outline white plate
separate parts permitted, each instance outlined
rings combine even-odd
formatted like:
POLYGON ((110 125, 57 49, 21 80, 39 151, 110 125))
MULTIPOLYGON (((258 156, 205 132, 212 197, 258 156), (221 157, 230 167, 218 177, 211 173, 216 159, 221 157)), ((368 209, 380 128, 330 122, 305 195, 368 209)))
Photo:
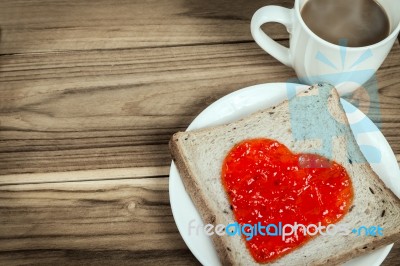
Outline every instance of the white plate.
MULTIPOLYGON (((252 86, 242 89, 229 94, 213 103, 195 118, 188 128, 190 130, 209 127, 234 121, 246 116, 256 111, 276 104, 287 98, 287 83, 269 83, 252 86)), ((173 214, 178 229, 186 244, 197 259, 204 265, 220 265, 216 250, 215 250, 211 239, 204 234, 194 235, 196 234, 189 235, 188 226, 190 221, 194 220, 194 225, 198 225, 203 224, 199 214, 185 189, 174 163, 172 163, 170 171, 169 188, 170 201, 173 214)), ((371 145, 381 151, 381 163, 371 163, 372 168, 395 194, 400 198, 400 172, 398 164, 394 154, 386 140, 377 127, 362 112, 346 101, 342 99, 341 101, 352 128, 353 132, 364 132, 363 127, 368 127, 368 133, 356 134, 356 140, 359 145, 366 144, 371 145), (354 124, 362 119, 366 119, 366 123, 354 124)), ((346 266, 367 265, 380 265, 392 248, 393 244, 391 244, 366 255, 355 258, 345 264, 346 266)), ((299 92, 309 87, 304 85, 291 84, 299 92)), ((367 161, 372 161, 366 153, 367 161)))

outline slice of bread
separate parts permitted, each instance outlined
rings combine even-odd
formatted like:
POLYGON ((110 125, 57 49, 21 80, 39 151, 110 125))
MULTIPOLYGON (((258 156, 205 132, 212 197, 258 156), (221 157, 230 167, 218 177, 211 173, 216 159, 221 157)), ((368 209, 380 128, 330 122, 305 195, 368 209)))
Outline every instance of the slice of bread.
MULTIPOLYGON (((304 245, 270 264, 275 265, 335 265, 394 242, 400 238, 400 201, 384 184, 374 172, 362 154, 351 131, 344 111, 335 88, 326 84, 318 84, 299 94, 291 100, 255 113, 243 119, 226 125, 174 134, 170 141, 170 150, 186 189, 202 217, 204 224, 227 224, 235 222, 234 214, 230 208, 229 200, 221 181, 221 168, 224 158, 234 145, 246 139, 265 138, 277 140, 296 153, 316 153, 328 157, 345 167, 352 181, 354 192, 353 204, 350 210, 338 224, 347 223, 353 228, 375 226, 384 227, 383 236, 357 236, 353 234, 329 236, 318 235, 304 245), (325 136, 330 135, 329 141, 323 141, 317 136, 325 136), (323 148, 324 144, 332 144, 331 148, 323 148)), ((259 265, 252 257, 245 245, 245 240, 240 236, 219 236, 214 234, 212 238, 223 265, 259 265)))

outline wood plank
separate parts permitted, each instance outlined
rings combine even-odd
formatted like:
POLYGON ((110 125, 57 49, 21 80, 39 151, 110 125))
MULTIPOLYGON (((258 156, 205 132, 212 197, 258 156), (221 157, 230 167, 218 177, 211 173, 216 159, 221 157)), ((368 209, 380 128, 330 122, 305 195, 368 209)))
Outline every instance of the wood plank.
POLYGON ((55 183, 77 181, 105 180, 118 179, 134 178, 153 177, 157 177, 169 175, 170 166, 161 166, 159 167, 144 167, 124 168, 104 169, 86 170, 74 171, 58 172, 38 173, 18 174, 2 175, 0 179, 0 185, 30 184, 41 183, 55 183))
POLYGON ((196 264, 196 261, 184 243, 176 227, 169 204, 168 187, 168 178, 138 178, 125 180, 76 182, 45 184, 0 186, 0 264, 4 265, 39 264, 95 264, 105 265, 111 263, 121 265, 132 264, 136 265, 152 263, 160 264, 164 261, 170 264, 196 264))
MULTIPOLYGON (((262 6, 274 4, 289 7, 293 7, 293 0, 260 0, 245 2, 237 0, 231 1, 191 0, 135 1, 119 0, 115 1, 103 0, 98 1, 62 0, 54 1, 50 0, 38 1, 10 0, 1 0, 0 5, 0 19, 1 31, 0 54, 42 52, 72 50, 114 49, 169 46, 252 41, 249 25, 251 17, 256 10, 262 6)), ((288 34, 282 25, 270 24, 267 31, 275 38, 287 38, 288 34)))
MULTIPOLYGON (((294 72, 266 54, 255 43, 192 46, 133 50, 68 52, 48 54, 10 55, 1 57, 0 88, 0 174, 39 173, 114 168, 169 166, 170 160, 167 143, 171 135, 178 130, 184 130, 197 114, 215 100, 228 93, 247 86, 268 82, 282 82, 294 77, 294 72)), ((396 154, 400 153, 399 117, 400 103, 400 82, 397 76, 400 70, 400 47, 397 43, 377 75, 380 91, 380 106, 382 114, 382 130, 396 154)))
POLYGON ((102 168, 167 166, 170 162, 167 142, 171 135, 178 130, 184 130, 194 117, 208 105, 225 94, 243 87, 269 81, 281 81, 294 74, 291 70, 272 59, 254 44, 240 44, 236 45, 220 45, 131 50, 102 52, 96 51, 68 53, 1 56, 2 70, 0 77, 0 170, 1 174, 97 169, 102 168))
POLYGON ((138 266, 158 265, 185 266, 191 265, 196 266, 202 266, 188 249, 176 250, 135 252, 123 250, 97 250, 83 249, 81 250, 51 249, 45 250, 30 250, 11 252, 0 252, 0 262, 1 262, 8 266, 17 265, 38 265, 43 266, 47 265, 51 266, 56 265, 66 265, 68 266, 75 265, 79 266, 84 265, 103 265, 107 266, 112 265, 124 266, 125 265, 129 266, 133 265, 138 266))

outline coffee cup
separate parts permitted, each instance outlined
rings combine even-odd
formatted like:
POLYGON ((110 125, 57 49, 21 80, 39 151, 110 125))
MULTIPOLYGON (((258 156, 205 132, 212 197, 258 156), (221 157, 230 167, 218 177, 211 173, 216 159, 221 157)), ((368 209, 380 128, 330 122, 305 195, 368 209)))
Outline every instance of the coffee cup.
MULTIPOLYGON (((359 46, 350 46, 346 34, 336 43, 327 40, 324 34, 313 32, 302 17, 302 11, 306 4, 316 0, 295 0, 294 9, 289 9, 278 6, 265 6, 256 11, 251 20, 251 32, 254 39, 261 48, 285 65, 293 68, 300 82, 311 85, 320 82, 327 82, 335 85, 341 95, 349 93, 360 87, 371 78, 389 53, 400 31, 400 5, 398 0, 370 0, 381 7, 388 19, 387 32, 381 39, 372 39, 372 43, 367 43, 359 46), (262 30, 260 26, 269 22, 275 22, 283 24, 289 33, 289 49, 275 41, 262 30)), ((335 25, 331 21, 327 20, 324 25, 328 33, 335 25)), ((353 1, 345 1, 356 12, 358 7, 353 1)), ((343 12, 340 16, 349 15, 343 12)), ((369 15, 366 19, 374 19, 369 15)), ((352 32, 348 32, 347 36, 351 36, 352 32)), ((358 0, 360 3, 365 0, 358 0)))

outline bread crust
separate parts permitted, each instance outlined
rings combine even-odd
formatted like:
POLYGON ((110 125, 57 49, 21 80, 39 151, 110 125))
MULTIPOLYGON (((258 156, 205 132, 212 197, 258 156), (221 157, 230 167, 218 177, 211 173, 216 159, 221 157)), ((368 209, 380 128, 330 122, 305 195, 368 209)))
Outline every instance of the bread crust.
MULTIPOLYGON (((181 146, 182 137, 187 136, 188 132, 179 132, 174 134, 169 143, 171 154, 180 174, 186 190, 190 196, 201 216, 204 223, 208 223, 216 225, 216 214, 210 205, 210 202, 202 190, 189 166, 187 156, 181 146)), ((372 238, 367 245, 361 243, 344 252, 342 252, 338 255, 334 254, 326 261, 315 262, 307 265, 327 265, 325 264, 336 265, 342 263, 358 255, 365 253, 371 252, 380 247, 398 241, 400 237, 400 230, 386 237, 372 238)), ((227 248, 229 243, 226 243, 226 239, 215 234, 211 236, 217 251, 222 265, 235 265, 236 263, 234 256, 227 248)), ((379 184, 378 188, 383 188, 382 193, 384 192, 397 199, 393 204, 400 210, 400 202, 394 193, 389 189, 385 185, 379 177, 373 170, 368 162, 362 166, 365 171, 372 174, 374 181, 379 184)), ((270 111, 271 109, 288 102, 288 99, 277 105, 255 113, 251 116, 270 111)), ((227 125, 221 125, 211 128, 196 130, 196 132, 207 132, 207 131, 226 127, 227 125)), ((345 124, 349 127, 347 118, 341 105, 339 103, 340 114, 344 119, 345 124)), ((333 91, 333 97, 335 102, 339 101, 339 97, 335 89, 333 91)), ((245 118, 229 124, 228 125, 234 125, 246 119, 245 118)), ((358 146, 353 135, 350 140, 358 146)), ((272 262, 271 265, 280 260, 286 256, 272 262)), ((252 263, 256 263, 253 259, 252 263)), ((309 90, 313 88, 312 86, 309 90)))
MULTIPOLYGON (((193 174, 185 162, 184 152, 180 148, 178 144, 179 140, 180 132, 173 135, 169 142, 169 146, 171 153, 172 158, 176 165, 181 177, 186 190, 190 196, 202 218, 204 224, 211 224, 216 225, 215 220, 215 216, 212 209, 210 207, 206 198, 202 192, 199 185, 193 177, 193 174)), ((220 261, 222 265, 233 265, 234 263, 233 258, 226 248, 226 246, 221 237, 218 237, 215 233, 211 237, 215 247, 219 256, 220 261)))

